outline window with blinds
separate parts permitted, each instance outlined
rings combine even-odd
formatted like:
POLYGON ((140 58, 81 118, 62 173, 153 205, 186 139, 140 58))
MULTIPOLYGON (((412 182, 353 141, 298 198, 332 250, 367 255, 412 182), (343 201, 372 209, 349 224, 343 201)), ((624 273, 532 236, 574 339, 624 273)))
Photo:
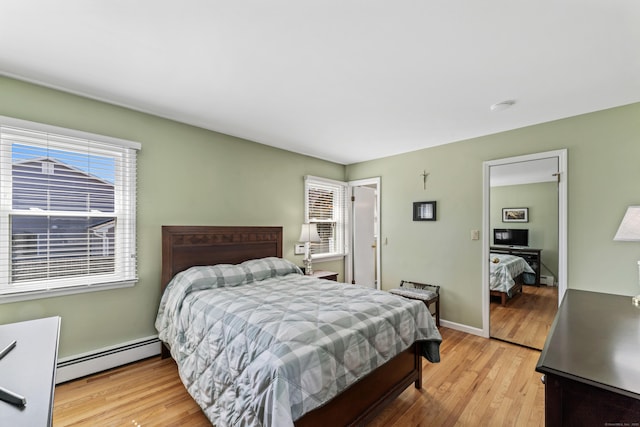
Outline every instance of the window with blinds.
POLYGON ((137 281, 136 260, 136 152, 141 148, 139 143, 13 119, 0 117, 0 295, 35 294, 63 289, 67 291, 128 284, 137 281))
POLYGON ((310 176, 305 176, 305 222, 316 224, 321 243, 310 243, 311 254, 315 258, 334 256, 343 256, 345 252, 345 234, 346 184, 336 181, 310 176))

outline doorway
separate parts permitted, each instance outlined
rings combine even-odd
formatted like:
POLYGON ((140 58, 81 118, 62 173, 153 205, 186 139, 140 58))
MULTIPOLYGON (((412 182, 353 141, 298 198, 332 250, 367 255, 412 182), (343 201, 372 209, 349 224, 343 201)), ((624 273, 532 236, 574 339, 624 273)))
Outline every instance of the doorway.
POLYGON ((483 216, 483 335, 538 349, 542 349, 547 332, 566 288, 567 196, 566 150, 553 151, 484 162, 483 216), (510 241, 507 236, 517 236, 517 241, 510 241))
POLYGON ((347 282, 376 289, 381 289, 380 254, 379 238, 380 234, 380 177, 348 182, 351 197, 350 222, 349 232, 351 249, 348 254, 347 259, 346 272, 347 282))

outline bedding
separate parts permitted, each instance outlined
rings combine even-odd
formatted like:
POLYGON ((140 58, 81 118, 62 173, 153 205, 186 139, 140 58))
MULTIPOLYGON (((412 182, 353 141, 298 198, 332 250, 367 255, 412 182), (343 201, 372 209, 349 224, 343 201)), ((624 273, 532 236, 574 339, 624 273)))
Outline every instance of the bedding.
POLYGON ((535 272, 523 258, 517 256, 505 254, 490 253, 490 289, 493 291, 503 292, 512 298, 512 289, 516 283, 515 278, 521 274, 526 273, 530 273, 535 274, 535 272))
POLYGON ((432 318, 421 302, 396 297, 386 292, 304 276, 297 266, 282 258, 266 258, 235 265, 222 265, 190 268, 176 275, 163 295, 156 321, 160 339, 166 343, 178 365, 180 376, 189 392, 217 427, 242 425, 275 426, 292 426, 295 420, 314 408, 320 407, 354 383, 417 341, 425 358, 438 363, 441 337, 432 318))

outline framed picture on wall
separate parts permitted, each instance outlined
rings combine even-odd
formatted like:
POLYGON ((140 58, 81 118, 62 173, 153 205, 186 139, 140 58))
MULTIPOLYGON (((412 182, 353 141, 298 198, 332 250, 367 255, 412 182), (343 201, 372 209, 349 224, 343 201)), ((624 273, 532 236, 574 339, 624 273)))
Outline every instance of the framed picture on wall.
POLYGON ((528 208, 502 208, 502 222, 528 222, 528 208))
POLYGON ((413 221, 436 221, 436 201, 428 201, 426 202, 413 202, 413 221))

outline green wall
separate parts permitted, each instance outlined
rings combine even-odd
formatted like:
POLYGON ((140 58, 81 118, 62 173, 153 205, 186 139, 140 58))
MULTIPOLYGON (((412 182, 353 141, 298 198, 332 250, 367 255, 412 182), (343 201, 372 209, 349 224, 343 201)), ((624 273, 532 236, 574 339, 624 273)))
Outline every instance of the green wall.
MULTIPOLYGON (((627 295, 637 294, 640 244, 611 240, 628 205, 639 204, 640 160, 640 103, 348 166, 323 161, 35 85, 0 77, 0 115, 82 130, 141 142, 138 177, 138 237, 139 283, 132 288, 98 292, 0 305, 0 324, 52 315, 63 316, 60 357, 77 354, 155 334, 153 323, 159 299, 161 225, 195 224, 202 225, 284 225, 284 256, 302 265, 302 257, 292 254, 303 216, 303 176, 309 174, 343 181, 381 176, 382 289, 396 287, 401 279, 431 282, 442 285, 442 317, 449 321, 477 328, 482 328, 482 240, 470 240, 470 230, 482 230, 482 166, 484 161, 564 148, 568 148, 568 276, 568 287, 627 295), (412 222, 412 202, 437 200, 437 222, 412 222), (424 169, 430 174, 425 191, 421 175, 424 169)), ((342 262, 323 263, 320 268, 343 272, 342 262)))
MULTIPOLYGON (((276 225, 284 227, 284 256, 302 266, 302 256, 293 254, 293 248, 299 236, 304 197, 303 176, 308 174, 344 180, 345 166, 300 155, 92 100, 6 78, 0 77, 0 115, 7 116, 137 141, 143 145, 138 158, 138 285, 130 288, 27 301, 0 305, 0 324, 54 315, 62 316, 60 357, 78 354, 156 334, 154 322, 160 295, 161 225, 276 225)), ((322 268, 340 272, 342 279, 343 262, 321 263, 322 268)))
MULTIPOLYGON (((542 265, 541 274, 552 274, 557 281, 558 274, 558 186, 555 182, 548 182, 491 187, 490 194, 490 233, 495 228, 529 229, 529 247, 541 250, 541 259, 542 265), (527 207, 529 211, 528 222, 524 223, 515 222, 511 223, 502 223, 502 210, 506 207, 527 207)), ((491 235, 491 244, 493 244, 493 236, 491 235)))
POLYGON ((625 106, 376 160, 347 166, 347 179, 351 180, 374 176, 381 176, 381 196, 382 286, 384 290, 397 285, 401 279, 432 282, 441 286, 441 317, 449 321, 482 329, 482 240, 470 240, 470 229, 482 230, 482 166, 485 161, 566 148, 568 153, 568 287, 615 294, 634 295, 639 292, 637 261, 640 257, 640 243, 612 241, 627 206, 640 203, 640 103, 625 106), (433 200, 438 201, 438 220, 434 222, 413 222, 411 216, 411 202, 433 200), (422 170, 430 172, 426 190, 422 189, 422 170))

